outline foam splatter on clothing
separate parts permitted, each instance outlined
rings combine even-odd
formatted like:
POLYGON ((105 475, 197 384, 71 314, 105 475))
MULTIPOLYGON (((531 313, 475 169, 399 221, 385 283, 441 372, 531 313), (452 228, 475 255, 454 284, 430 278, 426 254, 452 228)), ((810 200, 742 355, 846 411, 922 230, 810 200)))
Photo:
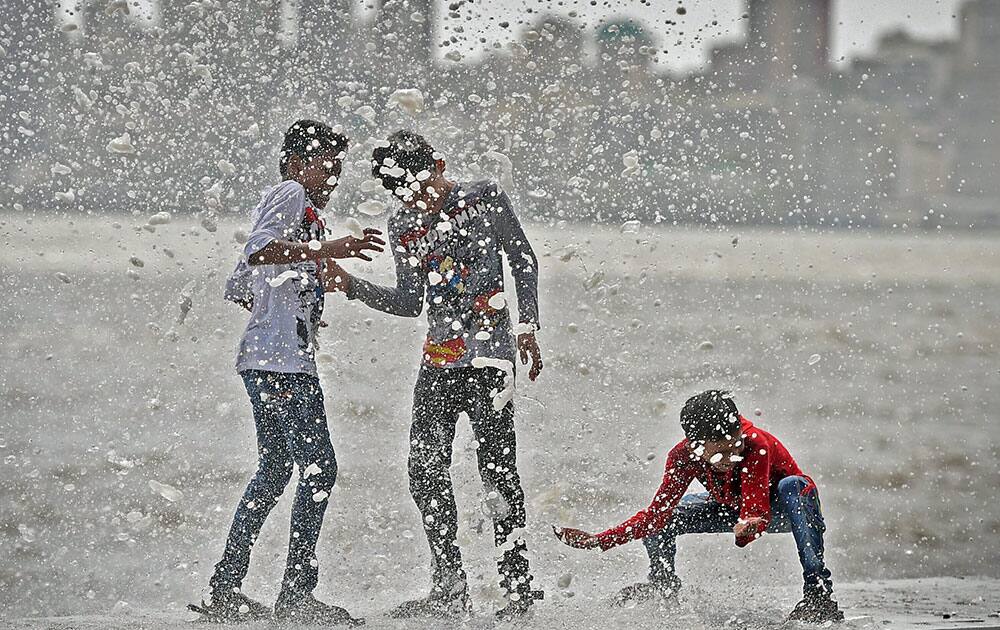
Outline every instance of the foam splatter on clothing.
MULTIPOLYGON (((712 499, 720 504, 734 509, 742 520, 757 517, 764 519, 764 528, 771 518, 770 499, 779 482, 786 477, 799 476, 809 481, 805 492, 816 488, 811 479, 803 473, 783 444, 774 436, 741 417, 741 435, 746 443, 742 463, 727 473, 717 473, 709 465, 694 455, 686 439, 681 441, 669 452, 662 482, 649 506, 624 522, 597 535, 602 548, 606 550, 618 545, 654 534, 664 529, 671 519, 675 507, 692 481, 697 478, 706 488, 712 499)), ((754 540, 753 536, 736 539, 737 545, 744 546, 754 540)))
POLYGON ((322 221, 308 204, 304 188, 295 181, 285 181, 265 191, 259 204, 251 213, 252 228, 237 267, 227 281, 225 298, 250 308, 251 316, 238 347, 236 366, 237 371, 256 370, 275 372, 316 374, 315 357, 317 332, 324 305, 324 293, 316 262, 306 261, 288 264, 249 266, 248 258, 275 240, 306 242, 325 238, 325 228, 322 221))
POLYGON ((506 195, 494 182, 457 183, 445 201, 439 214, 431 214, 418 209, 400 208, 388 220, 388 242, 393 252, 397 281, 396 287, 385 287, 354 277, 348 297, 361 300, 370 307, 395 315, 417 317, 427 303, 428 332, 423 349, 423 365, 438 367, 467 367, 477 356, 515 361, 515 342, 504 287, 502 252, 506 252, 515 285, 520 322, 538 327, 537 282, 537 260, 506 195))

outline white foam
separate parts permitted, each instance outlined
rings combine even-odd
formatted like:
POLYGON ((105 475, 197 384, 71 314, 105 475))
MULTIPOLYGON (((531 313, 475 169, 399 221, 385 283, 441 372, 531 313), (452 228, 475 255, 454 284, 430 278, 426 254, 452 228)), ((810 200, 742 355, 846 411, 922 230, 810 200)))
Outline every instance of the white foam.
POLYGON ((273 288, 277 288, 290 279, 294 279, 299 277, 299 272, 294 270, 286 270, 277 276, 266 280, 269 285, 273 288))
POLYGON ((489 151, 483 154, 482 158, 498 163, 500 167, 500 174, 499 179, 501 187, 508 192, 514 190, 513 171, 513 165, 511 159, 506 155, 497 151, 489 151))
POLYGON ((154 480, 149 480, 148 484, 151 489, 158 494, 169 501, 173 502, 177 502, 183 499, 183 493, 173 486, 154 480))
POLYGON ((224 175, 230 176, 236 174, 236 168, 234 164, 226 160, 220 159, 216 165, 220 172, 224 175))
POLYGON ((415 88, 396 89, 389 97, 387 103, 390 109, 399 109, 412 115, 423 111, 424 107, 424 97, 421 91, 415 88))
POLYGON ((364 239, 364 229, 358 220, 352 217, 348 217, 344 222, 344 226, 356 239, 364 239))
POLYGON ((504 308, 507 304, 505 296, 503 292, 499 292, 491 296, 488 300, 488 305, 492 308, 496 310, 500 310, 504 308))
POLYGON ((383 202, 376 200, 370 199, 361 202, 357 206, 358 212, 370 216, 376 216, 383 213, 387 207, 383 202))
POLYGON ((135 154, 136 150, 133 144, 129 133, 126 132, 121 135, 109 141, 106 148, 109 152, 117 154, 135 154))
POLYGON ((150 225, 162 225, 170 223, 172 217, 171 217, 170 213, 163 211, 152 214, 146 222, 150 225))

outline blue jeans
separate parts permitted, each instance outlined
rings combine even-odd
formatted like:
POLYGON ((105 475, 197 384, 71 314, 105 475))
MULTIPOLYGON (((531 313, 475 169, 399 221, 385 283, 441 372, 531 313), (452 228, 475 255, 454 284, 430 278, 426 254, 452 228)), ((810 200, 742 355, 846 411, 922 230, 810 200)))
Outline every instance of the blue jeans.
POLYGON ((291 478, 293 465, 298 466, 299 478, 292 507, 288 557, 279 600, 293 602, 314 590, 318 580, 318 565, 315 550, 329 496, 337 477, 337 465, 325 414, 323 393, 317 377, 302 373, 290 374, 253 370, 241 372, 253 408, 258 449, 258 467, 237 507, 229 533, 223 558, 216 566, 210 585, 214 593, 241 587, 248 570, 251 550, 268 515, 291 478))
MULTIPOLYGON (((825 529, 818 493, 814 487, 803 494, 810 482, 802 476, 789 476, 779 482, 771 497, 771 520, 766 531, 770 533, 792 533, 796 543, 806 589, 821 588, 828 591, 832 590, 831 574, 824 564, 823 536, 825 529)), ((675 573, 676 537, 683 534, 706 533, 731 533, 739 517, 739 512, 716 502, 706 493, 685 495, 678 504, 667 527, 659 533, 645 538, 643 542, 650 559, 650 580, 676 589, 681 585, 675 573)))

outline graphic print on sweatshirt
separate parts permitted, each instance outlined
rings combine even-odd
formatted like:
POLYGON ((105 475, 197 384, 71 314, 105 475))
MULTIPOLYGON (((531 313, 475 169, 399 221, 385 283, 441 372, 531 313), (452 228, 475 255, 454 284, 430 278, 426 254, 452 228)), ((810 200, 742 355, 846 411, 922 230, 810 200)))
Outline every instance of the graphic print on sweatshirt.
POLYGON ((427 308, 428 331, 423 348, 423 364, 435 367, 466 367, 478 356, 514 361, 515 351, 508 299, 504 292, 503 255, 505 251, 516 286, 520 320, 537 326, 537 267, 534 255, 506 195, 492 182, 485 181, 469 184, 457 183, 447 197, 439 213, 431 214, 418 209, 400 208, 388 220, 388 235, 396 266, 397 287, 384 287, 359 279, 353 281, 349 298, 361 300, 373 308, 394 314, 413 316, 419 313, 424 301, 427 308))
POLYGON ((440 313, 442 326, 430 327, 423 349, 425 361, 436 366, 454 365, 465 357, 472 341, 484 346, 503 341, 510 331, 510 317, 504 301, 490 299, 503 292, 502 264, 491 264, 491 256, 499 257, 499 243, 493 232, 491 218, 494 207, 485 189, 474 189, 450 206, 446 205, 438 215, 419 214, 410 216, 410 229, 399 236, 399 244, 406 249, 409 265, 417 262, 426 279, 426 296, 429 311, 440 313))

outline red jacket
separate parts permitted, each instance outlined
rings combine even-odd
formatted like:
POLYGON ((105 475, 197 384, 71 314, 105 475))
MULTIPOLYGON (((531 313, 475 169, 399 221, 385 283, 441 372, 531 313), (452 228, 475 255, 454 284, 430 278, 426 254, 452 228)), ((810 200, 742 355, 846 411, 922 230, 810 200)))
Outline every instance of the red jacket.
MULTIPOLYGON (((770 519, 770 496, 779 481, 788 476, 804 476, 811 482, 804 492, 814 488, 813 481, 802 472, 788 451, 777 438, 741 417, 741 433, 746 443, 743 464, 726 473, 716 472, 692 452, 686 439, 677 444, 668 454, 663 480, 650 505, 626 521, 597 535, 602 548, 606 550, 624 543, 658 533, 666 527, 674 509, 693 479, 698 479, 708 490, 714 500, 739 511, 741 520, 760 516, 766 524, 770 519)), ((742 547, 753 541, 754 535, 736 539, 736 544, 742 547)))

